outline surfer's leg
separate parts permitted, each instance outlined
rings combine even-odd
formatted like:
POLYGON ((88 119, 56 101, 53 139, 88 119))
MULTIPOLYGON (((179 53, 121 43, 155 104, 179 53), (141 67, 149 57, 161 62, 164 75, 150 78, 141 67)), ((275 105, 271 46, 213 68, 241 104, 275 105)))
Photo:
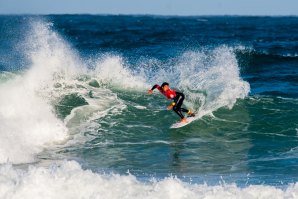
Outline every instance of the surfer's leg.
POLYGON ((190 111, 186 109, 181 107, 183 103, 185 97, 183 93, 181 93, 177 92, 178 97, 176 103, 177 108, 180 112, 184 112, 188 113, 190 111))
POLYGON ((185 97, 183 93, 177 92, 176 106, 179 112, 182 114, 181 112, 184 112, 188 114, 188 116, 194 116, 194 112, 193 114, 189 109, 186 109, 181 107, 183 103, 185 97))
POLYGON ((177 92, 176 93, 176 98, 175 96, 176 100, 175 101, 176 105, 175 105, 178 109, 179 110, 180 110, 183 103, 184 99, 185 98, 183 93, 177 92))
POLYGON ((175 106, 174 105, 173 109, 176 114, 182 119, 184 118, 184 116, 179 109, 175 106))
POLYGON ((176 96, 175 101, 176 104, 173 108, 174 111, 178 114, 181 119, 184 119, 184 116, 181 111, 181 107, 184 99, 184 94, 179 92, 176 92, 176 96))

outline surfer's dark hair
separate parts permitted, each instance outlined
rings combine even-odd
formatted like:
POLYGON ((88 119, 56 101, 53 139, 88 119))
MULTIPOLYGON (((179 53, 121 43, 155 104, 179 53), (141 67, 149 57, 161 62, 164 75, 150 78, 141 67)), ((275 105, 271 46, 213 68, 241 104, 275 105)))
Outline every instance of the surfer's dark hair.
POLYGON ((161 88, 162 88, 167 85, 168 87, 169 85, 169 83, 165 82, 163 82, 161 86, 161 88))

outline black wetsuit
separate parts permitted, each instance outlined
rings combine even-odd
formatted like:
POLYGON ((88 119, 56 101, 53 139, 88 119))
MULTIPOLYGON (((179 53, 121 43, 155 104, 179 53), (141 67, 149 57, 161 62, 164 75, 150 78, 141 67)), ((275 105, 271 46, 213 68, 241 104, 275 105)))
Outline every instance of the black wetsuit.
POLYGON ((176 95, 173 100, 174 100, 175 104, 173 107, 173 109, 178 115, 182 120, 184 118, 184 114, 183 116, 182 112, 186 112, 186 113, 190 111, 186 109, 181 107, 183 103, 184 99, 185 98, 183 93, 177 92, 176 91, 176 95))

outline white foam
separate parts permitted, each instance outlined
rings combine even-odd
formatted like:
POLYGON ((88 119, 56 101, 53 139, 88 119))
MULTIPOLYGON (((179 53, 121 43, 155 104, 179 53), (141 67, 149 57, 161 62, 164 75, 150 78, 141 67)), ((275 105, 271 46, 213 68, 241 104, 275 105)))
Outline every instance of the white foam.
POLYGON ((91 198, 120 199, 127 198, 132 199, 136 198, 149 199, 180 199, 184 198, 191 199, 211 199, 215 198, 248 199, 260 198, 265 199, 276 199, 283 198, 294 199, 298 197, 298 183, 289 186, 282 189, 271 186, 261 185, 251 185, 241 189, 234 184, 228 184, 212 186, 205 184, 192 184, 186 183, 174 177, 169 177, 158 181, 153 179, 149 182, 142 182, 138 180, 132 175, 122 176, 124 175, 107 175, 95 173, 88 170, 83 170, 77 162, 71 161, 66 161, 49 167, 39 167, 31 166, 26 170, 20 170, 16 169, 10 165, 2 165, 0 168, 0 198, 22 199, 49 198, 63 199, 66 198, 84 198, 88 199, 91 198))
POLYGON ((53 79, 54 73, 60 72, 61 67, 71 63, 67 61, 61 63, 61 60, 65 60, 66 48, 55 34, 48 29, 47 25, 37 22, 32 25, 32 34, 28 41, 28 45, 35 44, 28 52, 29 59, 31 63, 30 69, 21 76, 15 78, 0 85, 0 158, 1 163, 8 161, 15 163, 32 162, 35 155, 51 145, 67 139, 68 135, 67 130, 62 121, 58 120, 54 114, 48 98, 47 88, 53 83, 53 79), (32 38, 35 42, 31 41, 32 38))
POLYGON ((118 56, 108 56, 97 61, 96 64, 95 74, 99 81, 103 84, 108 84, 122 88, 128 89, 133 88, 137 88, 139 89, 148 87, 145 77, 136 71, 134 72, 130 69, 126 67, 122 58, 118 56))
POLYGON ((62 122, 57 119, 53 113, 51 107, 42 99, 37 96, 34 90, 29 89, 25 84, 22 78, 21 80, 16 80, 0 86, 0 143, 0 162, 2 163, 8 161, 18 163, 34 161, 34 154, 42 151, 48 144, 62 141, 67 138, 67 131, 62 122))
POLYGON ((137 106, 133 106, 136 108, 142 110, 147 109, 147 107, 139 105, 135 105, 137 106))

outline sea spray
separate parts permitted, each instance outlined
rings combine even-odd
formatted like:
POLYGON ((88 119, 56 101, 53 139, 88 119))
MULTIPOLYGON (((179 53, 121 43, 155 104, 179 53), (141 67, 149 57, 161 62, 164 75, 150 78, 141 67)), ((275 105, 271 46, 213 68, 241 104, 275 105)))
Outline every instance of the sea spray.
POLYGON ((221 46, 212 50, 208 50, 205 52, 189 52, 184 54, 181 62, 176 66, 182 68, 180 75, 181 82, 178 83, 177 87, 184 91, 186 95, 188 95, 190 99, 189 101, 196 111, 200 113, 201 116, 209 114, 218 109, 224 107, 232 108, 238 99, 243 99, 248 95, 250 88, 249 83, 241 79, 238 64, 235 56, 234 49, 225 46, 221 46), (195 102, 200 101, 200 107, 196 106, 195 102))
POLYGON ((106 85, 110 87, 117 87, 123 89, 139 89, 137 90, 145 89, 149 87, 146 77, 142 76, 137 70, 133 70, 129 68, 129 65, 125 65, 125 64, 122 57, 118 56, 113 56, 109 55, 111 56, 106 56, 100 59, 95 62, 95 69, 93 73, 101 83, 101 84, 105 86, 106 85))

